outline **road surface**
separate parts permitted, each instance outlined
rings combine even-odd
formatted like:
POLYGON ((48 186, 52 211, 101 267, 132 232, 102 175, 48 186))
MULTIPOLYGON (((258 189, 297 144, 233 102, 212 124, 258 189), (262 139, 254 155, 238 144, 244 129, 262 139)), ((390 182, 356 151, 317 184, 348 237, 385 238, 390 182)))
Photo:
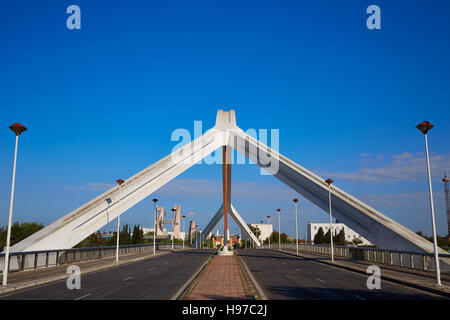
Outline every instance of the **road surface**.
POLYGON ((176 252, 122 265, 105 270, 81 275, 81 289, 67 289, 66 280, 38 287, 24 291, 1 296, 0 299, 55 300, 102 300, 125 299, 142 300, 146 299, 155 300, 163 299, 168 301, 209 257, 215 251, 209 250, 191 250, 176 252))
POLYGON ((360 274, 324 264, 311 259, 307 259, 269 250, 239 250, 239 254, 243 259, 269 300, 303 299, 322 300, 352 300, 403 299, 447 299, 444 297, 412 288, 389 282, 381 280, 381 290, 368 290, 366 283, 369 275, 360 274))

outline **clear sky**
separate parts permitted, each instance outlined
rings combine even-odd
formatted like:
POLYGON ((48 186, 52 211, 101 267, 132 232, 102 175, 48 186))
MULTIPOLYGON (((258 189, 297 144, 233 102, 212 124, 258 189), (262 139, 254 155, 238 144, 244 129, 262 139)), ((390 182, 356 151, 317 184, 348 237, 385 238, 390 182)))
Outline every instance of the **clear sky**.
MULTIPOLYGON (((450 172, 449 129, 450 111, 450 5, 448 1, 265 1, 196 1, 60 1, 17 1, 0 2, 0 225, 7 225, 15 135, 7 127, 18 121, 30 129, 20 137, 13 221, 35 221, 47 224, 66 214, 106 190, 119 178, 125 179, 167 155, 178 142, 169 139, 176 128, 184 128, 193 132, 194 120, 203 121, 204 130, 213 126, 217 109, 236 109, 237 125, 244 129, 279 129, 280 152, 320 176, 333 178, 336 185, 409 228, 431 234, 423 136, 414 126, 426 119, 436 125, 429 135, 438 234, 447 234, 443 188, 440 180, 446 167, 450 172), (72 4, 81 7, 81 31, 66 28, 67 7, 72 4), (368 30, 366 8, 373 3, 381 8, 381 30, 368 30)), ((233 169, 233 203, 248 223, 258 223, 282 208, 282 231, 294 235, 293 197, 300 197, 271 176, 261 176, 254 165, 235 165, 233 169)), ((166 208, 180 202, 183 211, 204 227, 221 203, 221 166, 197 165, 154 194, 166 208)), ((152 223, 152 201, 146 199, 123 215, 122 222, 147 226, 152 223)), ((300 196, 301 234, 306 233, 306 221, 325 222, 328 215, 300 196)))

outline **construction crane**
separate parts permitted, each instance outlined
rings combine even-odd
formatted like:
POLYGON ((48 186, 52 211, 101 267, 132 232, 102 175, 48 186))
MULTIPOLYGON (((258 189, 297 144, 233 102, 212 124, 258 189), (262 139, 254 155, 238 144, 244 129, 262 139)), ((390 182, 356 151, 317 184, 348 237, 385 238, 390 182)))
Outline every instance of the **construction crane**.
POLYGON ((447 177, 446 173, 444 173, 444 177, 442 180, 444 184, 444 188, 446 203, 447 222, 448 224, 448 237, 450 240, 450 201, 449 188, 449 184, 450 178, 447 177))

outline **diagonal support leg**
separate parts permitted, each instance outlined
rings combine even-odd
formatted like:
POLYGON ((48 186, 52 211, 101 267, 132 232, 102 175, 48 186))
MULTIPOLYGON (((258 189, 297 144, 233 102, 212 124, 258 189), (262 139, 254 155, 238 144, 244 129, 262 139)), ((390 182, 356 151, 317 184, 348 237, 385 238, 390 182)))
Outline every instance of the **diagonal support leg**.
MULTIPOLYGON (((231 204, 229 213, 234 220, 238 225, 244 234, 251 238, 254 243, 259 247, 261 246, 260 242, 250 229, 243 219, 239 214, 232 204, 231 204)), ((206 227, 203 233, 203 236, 209 234, 221 219, 224 215, 223 204, 222 205, 213 217, 206 227)), ((195 241, 201 241, 200 236, 195 241)))
POLYGON ((232 204, 231 203, 230 210, 230 214, 241 229, 247 236, 251 238, 254 243, 259 247, 261 247, 261 245, 259 241, 252 231, 250 229, 243 219, 239 214, 232 204))

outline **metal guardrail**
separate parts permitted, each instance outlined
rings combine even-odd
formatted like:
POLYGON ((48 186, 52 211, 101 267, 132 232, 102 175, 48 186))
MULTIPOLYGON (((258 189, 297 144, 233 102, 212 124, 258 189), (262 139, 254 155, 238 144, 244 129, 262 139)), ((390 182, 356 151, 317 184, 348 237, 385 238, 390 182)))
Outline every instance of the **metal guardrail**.
MULTIPOLYGON (((106 247, 98 247, 78 248, 54 250, 19 252, 14 252, 10 253, 9 264, 9 272, 13 272, 46 267, 55 266, 72 263, 99 259, 116 256, 116 246, 108 246, 106 247)), ((139 245, 123 245, 119 247, 119 255, 123 255, 136 253, 153 252, 153 244, 141 244, 139 245)), ((160 244, 156 243, 156 249, 160 251, 171 250, 173 245, 169 244, 160 244)), ((0 252, 0 274, 3 274, 5 254, 0 252)), ((174 244, 174 250, 182 250, 182 244, 174 244)), ((185 248, 190 248, 190 245, 185 245, 185 248)))
MULTIPOLYGON (((334 246, 334 256, 356 261, 362 261, 380 264, 403 267, 413 269, 425 271, 435 271, 434 253, 428 253, 406 252, 401 251, 372 248, 351 247, 343 246, 334 246)), ((331 245, 299 244, 299 251, 307 252, 331 256, 331 245)), ((450 271, 450 254, 439 254, 441 271, 450 271), (442 261, 442 257, 447 260, 446 262, 442 261)), ((296 251, 296 244, 286 243, 282 243, 281 246, 282 250, 296 251)), ((278 244, 271 244, 271 249, 278 249, 278 244)))

